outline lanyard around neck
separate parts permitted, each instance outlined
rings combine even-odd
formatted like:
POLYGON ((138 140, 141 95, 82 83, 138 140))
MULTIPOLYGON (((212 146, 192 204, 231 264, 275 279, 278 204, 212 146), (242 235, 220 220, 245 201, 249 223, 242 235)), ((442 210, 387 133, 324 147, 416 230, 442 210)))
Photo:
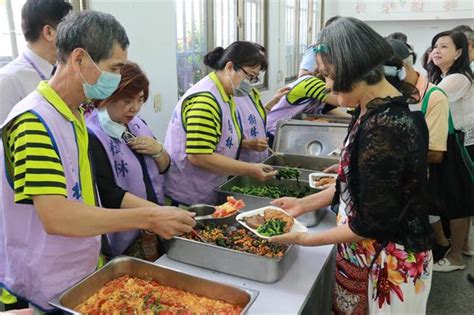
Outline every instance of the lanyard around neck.
POLYGON ((24 53, 23 52, 23 56, 26 61, 30 64, 40 77, 43 80, 48 80, 48 79, 43 73, 31 59, 24 53))

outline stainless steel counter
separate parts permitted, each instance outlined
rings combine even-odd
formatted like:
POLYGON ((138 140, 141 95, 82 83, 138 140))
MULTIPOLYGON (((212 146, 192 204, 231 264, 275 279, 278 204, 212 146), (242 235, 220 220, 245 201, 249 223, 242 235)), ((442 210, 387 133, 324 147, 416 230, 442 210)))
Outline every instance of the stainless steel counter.
MULTIPOLYGON (((331 308, 334 278, 334 245, 315 247, 300 247, 296 259, 287 271, 277 283, 266 284, 220 273, 178 262, 171 260, 165 255, 158 259, 155 263, 159 265, 176 269, 186 273, 211 280, 244 287, 259 291, 259 295, 249 310, 249 314, 329 314, 331 308)), ((329 211, 322 221, 316 227, 308 229, 312 233, 317 233, 335 227, 335 215, 329 211)), ((251 266, 242 266, 242 268, 251 268, 251 266)))

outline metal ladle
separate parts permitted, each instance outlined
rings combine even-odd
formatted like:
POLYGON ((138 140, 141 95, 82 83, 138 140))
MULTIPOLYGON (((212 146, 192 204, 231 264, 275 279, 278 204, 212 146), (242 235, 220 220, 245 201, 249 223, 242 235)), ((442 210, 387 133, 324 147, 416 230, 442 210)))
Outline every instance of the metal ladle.
POLYGON ((213 214, 216 210, 215 206, 204 204, 198 204, 194 205, 191 205, 187 210, 193 212, 197 215, 194 219, 197 221, 209 219, 214 219, 213 214))
POLYGON ((188 208, 188 211, 194 212, 197 216, 193 218, 197 221, 202 221, 207 220, 214 223, 219 224, 230 224, 235 221, 235 218, 239 212, 239 210, 227 216, 223 217, 214 217, 213 214, 216 210, 215 206, 204 204, 198 204, 192 205, 188 208))

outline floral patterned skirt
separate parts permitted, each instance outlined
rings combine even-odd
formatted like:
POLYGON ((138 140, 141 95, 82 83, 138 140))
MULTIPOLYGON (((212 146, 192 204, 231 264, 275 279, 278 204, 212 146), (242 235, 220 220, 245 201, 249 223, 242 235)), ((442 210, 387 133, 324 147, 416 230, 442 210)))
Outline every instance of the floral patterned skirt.
POLYGON ((365 240, 359 243, 343 244, 338 245, 336 269, 336 280, 333 310, 335 314, 396 314, 425 314, 427 301, 431 286, 433 261, 431 250, 416 253, 405 251, 401 244, 389 243, 380 253, 369 272, 368 269, 375 254, 375 250, 380 244, 373 240, 365 240))

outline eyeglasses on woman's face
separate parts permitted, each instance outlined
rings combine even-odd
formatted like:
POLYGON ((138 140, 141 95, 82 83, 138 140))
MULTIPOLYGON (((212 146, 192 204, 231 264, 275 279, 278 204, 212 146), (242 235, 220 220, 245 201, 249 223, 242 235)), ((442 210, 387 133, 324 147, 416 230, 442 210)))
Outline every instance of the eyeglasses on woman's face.
POLYGON ((242 66, 241 68, 240 68, 245 75, 246 75, 246 79, 250 81, 249 82, 253 84, 257 83, 261 81, 263 77, 265 72, 263 71, 259 71, 255 73, 250 72, 252 71, 246 71, 242 66))

